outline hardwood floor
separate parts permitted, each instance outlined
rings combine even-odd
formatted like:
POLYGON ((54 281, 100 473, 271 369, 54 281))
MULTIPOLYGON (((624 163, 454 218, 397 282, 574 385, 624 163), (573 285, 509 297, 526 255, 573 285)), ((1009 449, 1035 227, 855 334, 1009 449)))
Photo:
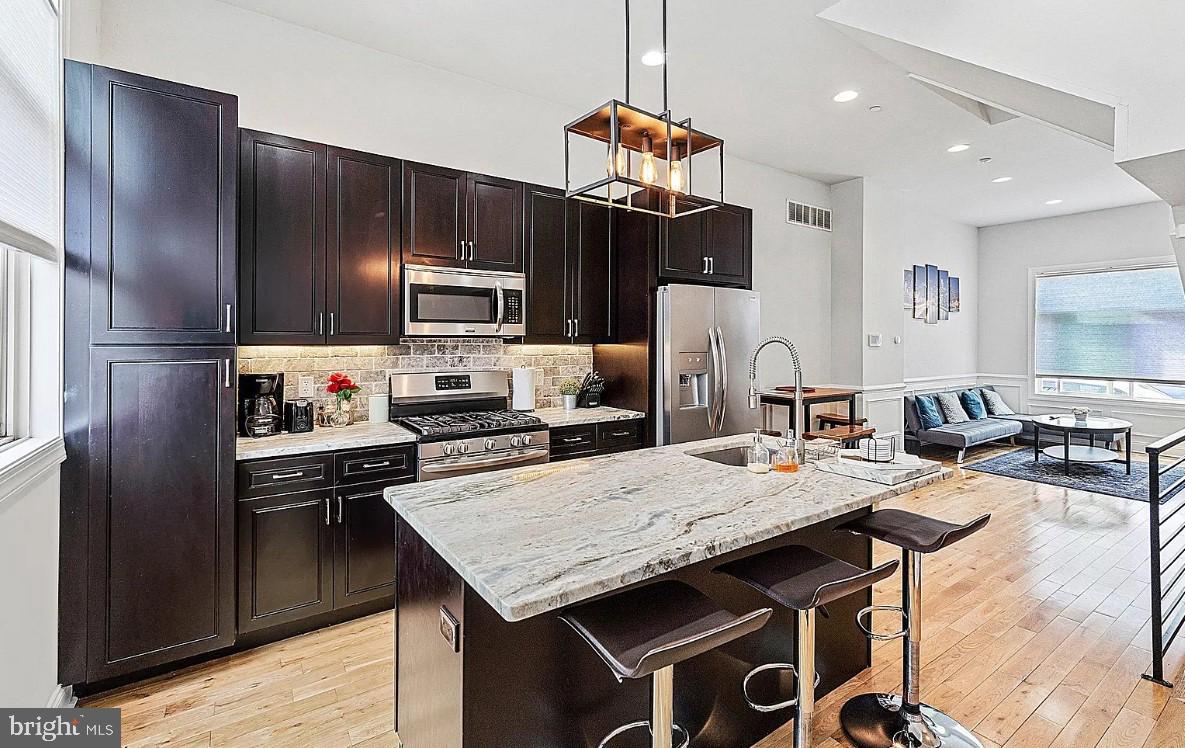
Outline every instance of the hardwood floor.
MULTIPOLYGON (((957 469, 955 478, 883 504, 960 521, 990 511, 994 518, 985 530, 925 560, 922 699, 954 716, 976 732, 986 748, 1185 748, 1185 645, 1179 644, 1165 668, 1178 682, 1175 692, 1140 679, 1150 662, 1147 508, 1143 503, 957 469)), ((398 742, 392 730, 393 622, 391 614, 381 614, 249 651, 91 698, 83 705, 122 707, 124 746, 394 746, 398 742)), ((848 745, 837 722, 840 705, 851 695, 868 691, 900 691, 901 647, 897 641, 877 644, 871 668, 817 704, 815 745, 826 748, 848 745)), ((876 586, 876 603, 899 603, 899 577, 876 586)), ((757 748, 790 745, 788 728, 763 741, 757 748)), ((878 543, 874 552, 878 562, 896 556, 895 549, 878 543)), ((877 617, 876 628, 889 632, 895 622, 877 617)), ((981 449, 969 461, 990 455, 981 449)))

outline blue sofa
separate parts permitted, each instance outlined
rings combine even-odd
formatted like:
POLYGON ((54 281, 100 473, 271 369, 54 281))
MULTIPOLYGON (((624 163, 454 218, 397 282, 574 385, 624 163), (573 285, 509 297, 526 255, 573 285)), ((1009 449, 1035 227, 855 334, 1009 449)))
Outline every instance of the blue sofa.
MULTIPOLYGON (((917 396, 908 394, 905 398, 905 439, 907 450, 912 446, 916 448, 928 444, 934 444, 951 447, 958 450, 957 463, 962 464, 968 448, 1003 439, 1013 440, 1025 431, 1026 424, 1031 435, 1032 429, 1031 423, 1025 423, 1030 417, 1020 414, 1012 416, 990 416, 961 423, 947 423, 932 429, 923 428, 917 406, 917 396)), ((978 390, 994 390, 991 386, 972 388, 978 390)), ((963 390, 953 392, 958 396, 963 390)))

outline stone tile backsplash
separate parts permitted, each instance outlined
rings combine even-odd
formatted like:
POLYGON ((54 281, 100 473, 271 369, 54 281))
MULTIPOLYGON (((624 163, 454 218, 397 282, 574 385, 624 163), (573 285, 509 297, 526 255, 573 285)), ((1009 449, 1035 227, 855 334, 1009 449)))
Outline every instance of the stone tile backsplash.
POLYGON ((354 419, 359 422, 367 418, 367 399, 370 394, 387 394, 389 373, 412 371, 448 371, 460 369, 509 369, 525 365, 536 369, 536 408, 560 406, 559 384, 567 378, 582 379, 592 368, 592 347, 573 345, 533 345, 507 344, 494 338, 406 339, 397 346, 239 346, 238 365, 240 373, 285 373, 285 399, 297 398, 300 376, 313 376, 315 399, 331 403, 333 397, 324 391, 327 377, 334 372, 345 372, 363 389, 354 396, 354 419))

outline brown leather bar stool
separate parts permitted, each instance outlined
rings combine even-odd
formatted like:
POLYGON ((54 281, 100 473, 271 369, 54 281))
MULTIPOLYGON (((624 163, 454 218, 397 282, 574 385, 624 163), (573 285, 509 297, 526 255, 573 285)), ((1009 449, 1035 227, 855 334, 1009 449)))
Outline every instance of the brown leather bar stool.
POLYGON ((804 546, 790 545, 724 564, 714 570, 734 577, 758 590, 774 601, 797 612, 796 664, 770 663, 761 665, 748 672, 743 683, 744 696, 750 707, 759 712, 770 712, 797 706, 794 731, 794 748, 808 748, 811 743, 815 688, 818 682, 815 664, 815 614, 817 608, 865 588, 892 575, 897 569, 898 561, 890 561, 871 570, 866 570, 804 546), (750 681, 756 674, 770 670, 789 670, 796 678, 796 695, 794 699, 771 705, 758 704, 749 696, 748 687, 750 681))
POLYGON ((580 634, 608 666, 618 681, 652 676, 651 718, 620 726, 606 735, 597 746, 602 748, 621 733, 644 727, 651 729, 651 748, 674 748, 673 735, 677 732, 681 737, 680 748, 688 747, 690 738, 686 730, 673 722, 673 667, 678 663, 721 646, 761 628, 773 613, 771 609, 763 608, 738 616, 720 607, 692 587, 677 581, 663 581, 643 586, 589 603, 577 605, 564 611, 560 618, 580 634))
POLYGON ((862 694, 847 701, 841 710, 840 720, 846 735, 858 748, 982 748, 981 743, 962 725, 946 714, 920 701, 920 648, 922 640, 922 556, 942 549, 982 529, 992 517, 988 513, 962 526, 897 509, 882 509, 840 525, 835 529, 868 536, 902 548, 903 604, 901 608, 893 606, 870 606, 857 613, 857 622, 870 637, 880 640, 903 638, 903 695, 885 694, 862 694), (904 625, 901 631, 886 635, 874 634, 861 620, 876 610, 892 610, 902 615, 904 625))

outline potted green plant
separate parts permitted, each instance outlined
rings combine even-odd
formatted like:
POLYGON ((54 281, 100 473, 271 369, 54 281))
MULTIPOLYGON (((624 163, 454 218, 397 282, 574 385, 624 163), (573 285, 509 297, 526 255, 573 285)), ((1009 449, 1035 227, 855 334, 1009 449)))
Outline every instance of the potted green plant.
POLYGON ((567 410, 574 410, 577 406, 577 401, 580 390, 580 383, 575 379, 567 379, 561 383, 559 389, 564 401, 564 408, 567 410))
POLYGON ((345 426, 350 424, 352 419, 352 398, 355 392, 361 391, 361 387, 355 384, 350 377, 339 372, 329 375, 326 391, 335 396, 336 408, 331 417, 331 425, 336 426, 345 426))

